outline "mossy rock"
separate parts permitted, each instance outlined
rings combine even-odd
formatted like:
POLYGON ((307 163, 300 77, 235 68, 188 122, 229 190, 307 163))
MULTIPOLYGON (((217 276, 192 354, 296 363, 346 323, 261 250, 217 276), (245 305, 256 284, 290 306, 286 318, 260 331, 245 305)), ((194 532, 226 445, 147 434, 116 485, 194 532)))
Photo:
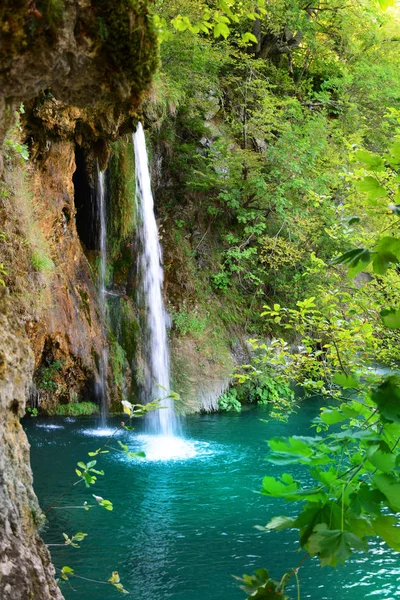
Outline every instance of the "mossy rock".
POLYGON ((157 33, 151 19, 146 3, 139 0, 94 0, 92 2, 97 20, 97 34, 102 43, 102 49, 108 70, 112 71, 115 79, 115 71, 125 75, 133 92, 140 95, 149 82, 159 63, 157 33))
POLYGON ((62 19, 64 4, 63 0, 37 0, 35 4, 27 0, 3 0, 0 7, 0 29, 1 35, 0 54, 0 58, 13 58, 29 49, 32 43, 37 44, 39 40, 47 45, 51 45, 55 42, 57 35, 57 28, 60 24, 62 19))

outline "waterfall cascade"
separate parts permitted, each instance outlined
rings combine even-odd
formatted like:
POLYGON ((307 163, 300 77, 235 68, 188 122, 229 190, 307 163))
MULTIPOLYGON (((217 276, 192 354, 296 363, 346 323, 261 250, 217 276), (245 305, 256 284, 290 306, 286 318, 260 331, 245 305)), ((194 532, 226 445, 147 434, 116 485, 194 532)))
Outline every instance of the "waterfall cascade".
MULTIPOLYGON (((100 170, 97 164, 96 200, 98 209, 99 221, 99 246, 100 256, 99 279, 99 297, 102 320, 104 330, 106 329, 107 317, 106 290, 106 276, 107 254, 107 231, 105 187, 105 172, 100 170)), ((104 425, 107 413, 107 384, 108 362, 108 347, 106 343, 103 349, 102 356, 100 356, 99 372, 100 378, 100 404, 101 420, 104 425)))
POLYGON ((177 425, 172 399, 166 398, 170 391, 169 368, 169 355, 167 335, 167 325, 168 319, 164 304, 162 293, 163 279, 162 254, 154 212, 154 207, 144 131, 140 122, 133 137, 135 157, 136 181, 137 232, 139 249, 138 258, 138 272, 139 278, 138 301, 144 314, 146 345, 146 356, 148 369, 145 393, 147 400, 159 399, 164 408, 149 414, 151 432, 171 437, 176 431, 177 425))

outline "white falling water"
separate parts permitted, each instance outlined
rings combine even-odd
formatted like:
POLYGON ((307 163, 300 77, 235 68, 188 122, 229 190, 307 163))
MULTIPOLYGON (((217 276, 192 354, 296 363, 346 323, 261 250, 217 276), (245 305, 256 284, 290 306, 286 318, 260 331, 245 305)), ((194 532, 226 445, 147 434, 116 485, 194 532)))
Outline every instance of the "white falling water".
POLYGON ((139 286, 139 302, 144 311, 144 320, 146 324, 146 344, 148 373, 146 389, 146 400, 159 399, 161 404, 164 408, 149 414, 152 432, 166 436, 172 436, 176 428, 176 421, 172 399, 166 398, 170 391, 169 364, 169 356, 167 334, 167 316, 162 295, 163 279, 162 254, 158 236, 158 231, 154 213, 154 206, 144 131, 140 122, 133 137, 135 156, 136 184, 137 228, 138 239, 140 248, 138 258, 139 286))
MULTIPOLYGON (((99 295, 101 314, 105 337, 106 337, 107 310, 106 299, 106 276, 107 254, 107 236, 106 213, 105 188, 105 173, 97 166, 97 187, 96 192, 99 215, 99 242, 100 258, 99 281, 99 295)), ((101 420, 104 425, 107 413, 107 384, 108 362, 108 348, 105 344, 100 359, 99 371, 100 379, 100 404, 101 420)))

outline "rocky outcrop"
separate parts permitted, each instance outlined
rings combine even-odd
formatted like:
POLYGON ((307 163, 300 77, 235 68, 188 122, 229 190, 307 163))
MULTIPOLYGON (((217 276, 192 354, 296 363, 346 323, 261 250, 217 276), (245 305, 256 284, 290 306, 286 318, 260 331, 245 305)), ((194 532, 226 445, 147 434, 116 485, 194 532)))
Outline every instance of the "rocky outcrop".
POLYGON ((53 126, 56 133, 59 124, 57 116, 64 107, 75 107, 74 117, 79 135, 91 139, 115 137, 123 129, 129 127, 129 121, 140 103, 144 91, 150 82, 158 60, 156 34, 148 17, 147 4, 140 0, 66 0, 57 1, 43 0, 40 4, 28 0, 5 0, 0 8, 1 37, 0 42, 0 143, 12 119, 13 110, 21 103, 37 98, 41 92, 45 91, 58 102, 53 126))
MULTIPOLYGON (((27 321, 27 331, 34 351, 36 372, 35 381, 40 398, 41 408, 53 413, 58 402, 67 403, 79 397, 92 398, 98 382, 98 371, 99 359, 106 343, 96 291, 89 265, 78 236, 75 219, 76 210, 74 196, 73 174, 75 170, 75 147, 72 141, 55 140, 48 145, 46 150, 42 151, 32 174, 33 194, 39 217, 38 224, 45 237, 54 266, 50 282, 47 302, 39 319, 27 321), (59 365, 52 375, 52 381, 43 381, 43 375, 53 365, 59 365)), ((32 157, 39 151, 37 142, 32 148, 32 157)))
POLYGON ((61 599, 62 597, 54 579, 54 572, 48 550, 38 535, 37 526, 41 519, 41 512, 32 488, 32 477, 29 459, 29 445, 19 420, 24 415, 26 398, 33 370, 33 356, 26 338, 21 322, 10 307, 10 301, 5 291, 0 288, 0 333, 1 337, 0 352, 0 451, 0 596, 2 600, 61 599))

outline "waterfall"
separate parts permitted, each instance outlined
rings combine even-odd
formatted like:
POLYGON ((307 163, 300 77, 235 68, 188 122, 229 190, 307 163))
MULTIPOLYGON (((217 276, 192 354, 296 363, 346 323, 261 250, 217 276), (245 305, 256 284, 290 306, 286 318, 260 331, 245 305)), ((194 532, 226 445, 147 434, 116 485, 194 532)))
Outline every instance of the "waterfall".
MULTIPOLYGON (((100 170, 99 165, 97 165, 96 199, 99 218, 99 248, 100 254, 99 277, 99 298, 103 328, 105 339, 107 332, 106 278, 107 254, 107 226, 106 215, 105 184, 105 172, 100 170)), ((107 412, 107 385, 108 363, 108 347, 106 343, 103 349, 99 364, 100 386, 99 394, 100 398, 100 408, 102 425, 105 423, 107 412)))
POLYGON ((167 335, 167 316, 162 295, 163 279, 162 254, 154 212, 154 207, 144 131, 140 122, 133 137, 135 157, 137 229, 139 251, 138 256, 138 273, 139 277, 138 300, 144 316, 145 327, 147 372, 145 389, 146 401, 156 399, 160 400, 161 405, 166 407, 148 414, 152 432, 163 435, 172 436, 176 429, 176 421, 172 399, 165 399, 170 392, 169 369, 169 355, 167 335))

